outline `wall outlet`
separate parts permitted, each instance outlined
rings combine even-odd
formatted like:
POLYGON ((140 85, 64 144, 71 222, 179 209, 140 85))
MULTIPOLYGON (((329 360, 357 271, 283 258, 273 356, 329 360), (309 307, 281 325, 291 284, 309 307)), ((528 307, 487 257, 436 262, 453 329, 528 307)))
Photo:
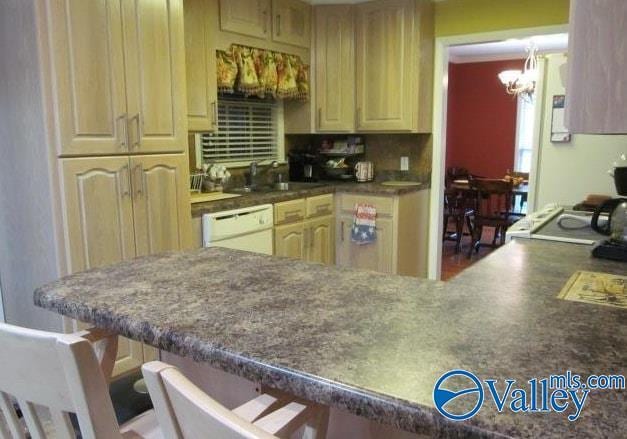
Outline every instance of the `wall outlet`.
POLYGON ((400 170, 403 171, 408 171, 409 169, 409 157, 405 156, 402 156, 400 159, 400 170))

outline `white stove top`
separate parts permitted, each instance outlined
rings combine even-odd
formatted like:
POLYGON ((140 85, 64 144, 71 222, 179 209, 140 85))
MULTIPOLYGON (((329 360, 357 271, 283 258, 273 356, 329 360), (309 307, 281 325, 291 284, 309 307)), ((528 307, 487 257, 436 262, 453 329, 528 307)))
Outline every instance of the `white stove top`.
POLYGON ((591 245, 604 238, 604 236, 592 230, 588 223, 592 214, 588 212, 576 211, 569 210, 562 206, 555 204, 549 204, 542 209, 526 216, 509 227, 506 234, 506 243, 515 238, 538 239, 581 244, 591 245), (568 215, 569 218, 560 222, 559 220, 562 215, 568 215))

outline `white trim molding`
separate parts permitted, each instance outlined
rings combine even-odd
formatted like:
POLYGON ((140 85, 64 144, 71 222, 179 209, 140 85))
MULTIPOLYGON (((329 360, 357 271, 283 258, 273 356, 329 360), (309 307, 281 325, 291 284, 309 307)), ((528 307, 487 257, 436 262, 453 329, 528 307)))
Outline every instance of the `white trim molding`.
MULTIPOLYGON (((447 114, 449 47, 454 45, 483 43, 497 41, 501 41, 512 38, 526 38, 534 36, 562 33, 568 32, 568 25, 559 25, 517 29, 441 37, 435 39, 433 111, 433 143, 429 233, 428 278, 439 280, 441 275, 442 238, 443 228, 444 183, 445 171, 447 114)), ((532 161, 532 170, 530 174, 530 184, 534 191, 537 161, 537 151, 538 142, 534 142, 534 157, 532 161)))

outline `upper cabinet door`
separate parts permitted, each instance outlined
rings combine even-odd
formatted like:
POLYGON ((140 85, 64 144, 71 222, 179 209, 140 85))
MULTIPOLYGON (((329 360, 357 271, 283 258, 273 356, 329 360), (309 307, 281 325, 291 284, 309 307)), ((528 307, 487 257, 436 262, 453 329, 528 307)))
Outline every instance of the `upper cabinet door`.
POLYGON ((272 0, 272 10, 273 16, 272 20, 273 40, 279 42, 304 47, 310 47, 311 43, 310 31, 311 27, 311 5, 299 0, 272 0))
POLYGON ((627 76, 625 72, 625 60, 627 60, 627 40, 623 37, 627 24, 627 0, 571 0, 570 6, 568 68, 566 103, 567 123, 569 130, 574 133, 607 134, 627 134, 627 76))
POLYGON ((186 155, 182 154, 174 155, 151 155, 131 157, 131 177, 134 201, 133 208, 135 223, 135 236, 138 256, 173 250, 182 250, 190 247, 191 216, 189 198, 189 175, 186 155))
POLYGON ((339 6, 320 6, 315 8, 315 57, 317 124, 317 132, 354 132, 354 110, 355 106, 354 89, 354 28, 352 7, 347 5, 339 6))
POLYGON ((185 52, 183 26, 184 21, 182 0, 124 0, 122 4, 123 10, 124 37, 129 124, 128 133, 131 153, 144 153, 166 151, 183 151, 187 143, 187 118, 185 84, 185 52))
POLYGON ((60 146, 58 153, 64 155, 125 154, 128 150, 126 127, 126 104, 122 31, 120 12, 120 0, 59 0, 48 2, 48 12, 50 53, 55 84, 55 109, 59 122, 60 146))
POLYGON ((220 26, 221 30, 264 39, 268 38, 269 34, 270 10, 270 0, 220 0, 220 26))
POLYGON ((415 7, 414 0, 381 0, 356 5, 356 92, 357 130, 368 131, 408 131, 414 129, 414 108, 417 104, 418 97, 414 85, 418 80, 417 71, 414 67, 417 48, 414 25, 415 7))
POLYGON ((217 2, 209 2, 205 0, 185 0, 184 6, 187 97, 188 127, 189 131, 213 131, 217 129, 217 84, 216 61, 216 32, 218 27, 217 18, 217 2))
POLYGON ((63 159, 62 166, 65 205, 70 261, 69 272, 77 272, 110 264, 135 257, 135 247, 129 161, 128 157, 99 158, 81 158, 63 159))

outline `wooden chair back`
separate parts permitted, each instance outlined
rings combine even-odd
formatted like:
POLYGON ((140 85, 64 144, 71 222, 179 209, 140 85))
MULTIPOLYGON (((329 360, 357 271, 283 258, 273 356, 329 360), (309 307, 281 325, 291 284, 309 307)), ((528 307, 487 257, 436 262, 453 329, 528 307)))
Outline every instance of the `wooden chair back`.
POLYGON ((213 399, 190 381, 176 367, 157 361, 142 365, 142 370, 162 432, 168 439, 201 439, 206 437, 225 439, 258 439, 287 438, 304 426, 303 437, 314 439, 321 439, 325 436, 328 419, 328 408, 304 403, 287 394, 276 395, 265 393, 231 411, 213 399))
POLYGON ((50 411, 55 437, 64 438, 76 438, 68 413, 75 413, 83 438, 122 438, 108 391, 108 385, 99 360, 90 341, 74 334, 59 334, 41 331, 0 323, 0 345, 3 353, 0 362, 0 408, 7 422, 10 436, 15 439, 26 438, 24 429, 15 412, 12 399, 16 400, 23 414, 30 437, 37 439, 46 437, 43 423, 35 409, 35 404, 47 407, 50 411))
POLYGON ((469 183, 471 189, 475 190, 477 194, 475 212, 475 221, 507 222, 509 218, 512 206, 512 182, 499 179, 471 179, 469 183))
POLYGON ((217 402, 191 382, 176 367, 156 361, 145 364, 142 368, 143 375, 150 394, 159 423, 165 437, 173 439, 197 439, 209 437, 216 438, 243 439, 270 439, 275 437, 237 415, 217 402))

